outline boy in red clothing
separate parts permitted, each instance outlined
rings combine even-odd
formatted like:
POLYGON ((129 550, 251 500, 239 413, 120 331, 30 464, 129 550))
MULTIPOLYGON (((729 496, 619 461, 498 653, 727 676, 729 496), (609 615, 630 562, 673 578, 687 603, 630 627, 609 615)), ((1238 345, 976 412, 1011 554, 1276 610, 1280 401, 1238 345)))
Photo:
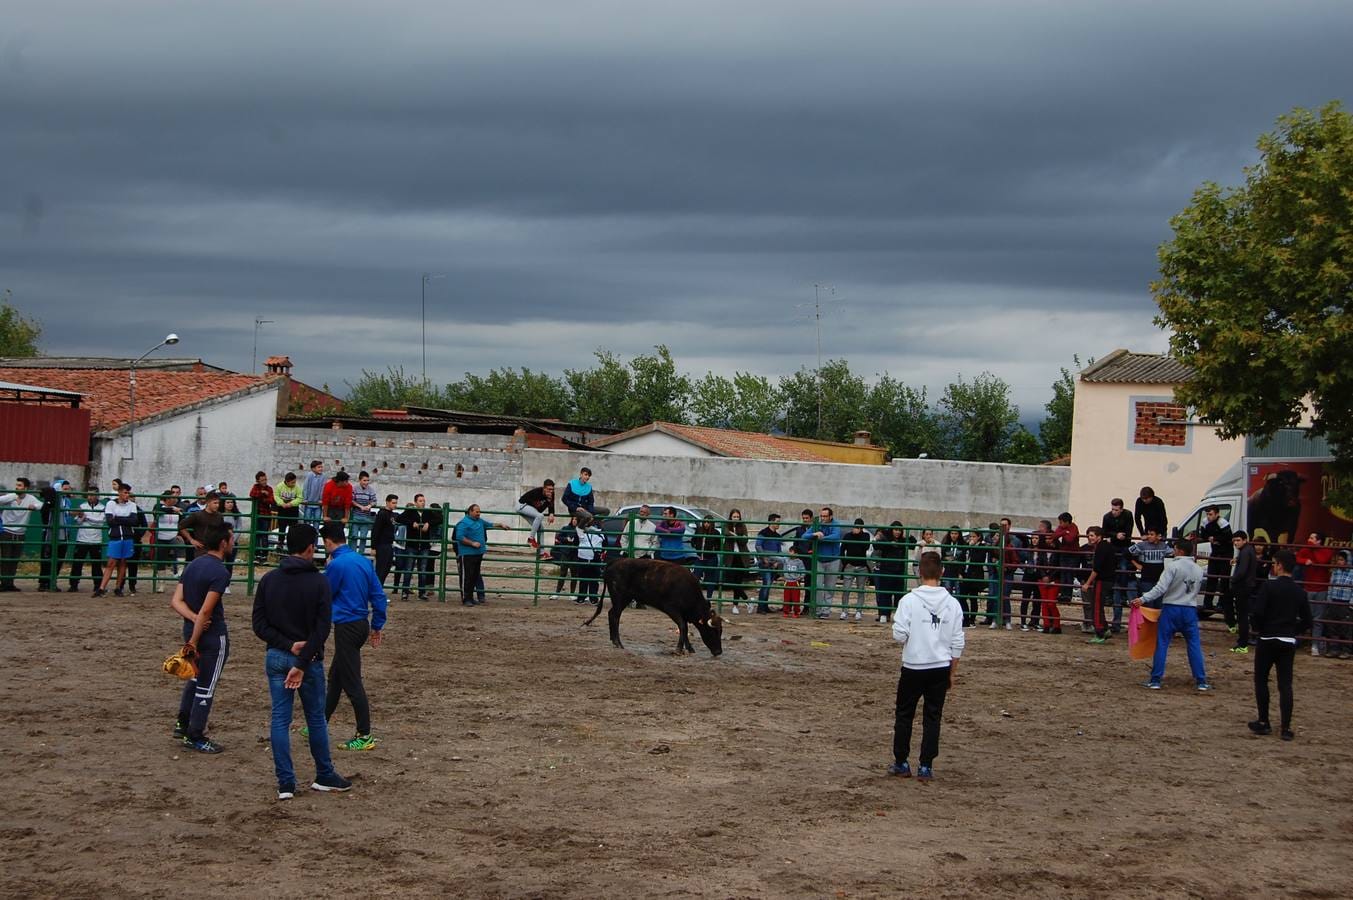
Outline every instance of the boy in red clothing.
POLYGON ((351 484, 349 475, 340 469, 331 480, 324 485, 321 503, 325 519, 331 521, 348 522, 353 504, 353 488, 351 484))
POLYGON ((1058 552, 1056 557, 1058 570, 1059 598, 1064 602, 1071 600, 1071 586, 1075 572, 1080 566, 1081 562, 1079 550, 1079 530, 1070 512, 1064 512, 1058 516, 1058 524, 1053 534, 1053 543, 1058 552))
MULTIPOLYGON (((1304 568, 1303 583, 1315 622, 1313 633, 1316 638, 1323 636, 1326 615, 1331 566, 1334 555, 1334 549, 1324 546, 1326 537, 1323 532, 1312 532, 1308 537, 1306 545, 1295 553, 1295 561, 1304 568)), ((1321 656, 1323 641, 1314 641, 1311 650, 1312 656, 1321 656)))

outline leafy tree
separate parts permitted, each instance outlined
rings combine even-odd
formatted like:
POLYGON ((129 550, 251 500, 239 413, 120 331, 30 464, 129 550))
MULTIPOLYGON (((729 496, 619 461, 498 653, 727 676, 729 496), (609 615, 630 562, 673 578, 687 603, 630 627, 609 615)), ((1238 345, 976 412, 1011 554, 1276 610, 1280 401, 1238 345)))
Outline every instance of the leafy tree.
POLYGON ((1259 137, 1260 163, 1245 169, 1245 184, 1231 189, 1207 182, 1194 193, 1191 204, 1170 220, 1174 236, 1159 248, 1160 278, 1151 287, 1160 312, 1156 323, 1171 330, 1171 352, 1193 370, 1192 380, 1176 388, 1176 398, 1195 409, 1201 419, 1216 424, 1223 437, 1272 436, 1278 429, 1299 425, 1308 406, 1315 432, 1326 435, 1335 453, 1338 478, 1329 500, 1339 505, 1353 502, 1353 285, 1353 116, 1332 102, 1316 112, 1299 108, 1279 118, 1277 130, 1259 137))
POLYGON ((782 415, 782 401, 778 390, 767 378, 738 371, 732 379, 710 373, 693 383, 690 395, 690 411, 693 423, 700 425, 762 433, 768 432, 780 422, 782 415))
POLYGON ((630 361, 633 389, 625 408, 629 428, 655 421, 684 423, 691 389, 690 377, 679 373, 668 348, 664 345, 657 345, 653 355, 638 355, 630 361))
POLYGON ((36 321, 25 317, 12 305, 12 292, 6 288, 3 298, 0 302, 0 356, 9 357, 34 357, 38 355, 37 343, 42 333, 42 326, 36 321))
POLYGON ((1033 465, 1039 465, 1050 459, 1046 454, 1042 441, 1025 427, 1021 425, 1016 428, 1010 439, 1006 452, 1004 462, 1033 465))
POLYGON ((1042 445, 1043 462, 1068 455, 1071 451, 1071 441, 1073 425, 1075 384, 1075 373, 1093 364, 1096 358, 1091 357, 1082 365, 1078 355, 1073 355, 1074 371, 1062 366, 1058 379, 1052 385, 1053 396, 1045 406, 1047 415, 1040 425, 1038 437, 1042 445))
POLYGON ((599 349, 594 352, 598 365, 588 370, 565 370, 564 377, 568 387, 576 420, 583 423, 616 428, 630 428, 626 407, 634 388, 629 370, 610 351, 599 349))
POLYGON ((970 382, 959 379, 947 386, 940 401, 942 426, 946 434, 950 458, 973 461, 1001 462, 1005 461, 1018 426, 1018 408, 1009 401, 1010 388, 1007 382, 988 372, 983 372, 970 382))
POLYGON ((449 408, 467 411, 534 418, 567 418, 572 412, 568 389, 563 380, 525 368, 519 371, 511 368, 492 369, 485 377, 467 372, 461 381, 448 385, 445 392, 449 408))
POLYGON ((405 374, 403 367, 390 367, 384 374, 364 369, 356 384, 348 383, 349 395, 346 401, 348 412, 363 416, 374 409, 401 409, 407 406, 419 406, 435 408, 445 408, 449 406, 445 393, 424 379, 405 374))
POLYGON ((886 447, 894 457, 913 458, 923 453, 933 457, 942 455, 944 441, 939 419, 929 404, 925 388, 915 390, 885 373, 869 390, 864 408, 865 427, 870 430, 875 443, 886 447))
POLYGON ((852 373, 846 360, 830 360, 818 371, 803 369, 781 379, 779 386, 786 408, 786 432, 795 436, 835 441, 849 440, 856 429, 866 426, 864 408, 868 390, 863 378, 852 373))

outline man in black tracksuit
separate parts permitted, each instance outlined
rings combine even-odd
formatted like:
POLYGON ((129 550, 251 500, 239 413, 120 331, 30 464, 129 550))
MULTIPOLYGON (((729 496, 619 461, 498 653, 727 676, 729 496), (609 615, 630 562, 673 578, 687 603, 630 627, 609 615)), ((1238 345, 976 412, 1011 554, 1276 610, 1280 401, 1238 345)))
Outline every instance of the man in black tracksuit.
POLYGON ((1204 609, 1210 610, 1215 606, 1220 607, 1229 630, 1234 634, 1237 627, 1230 586, 1231 582, 1233 550, 1232 541, 1233 533, 1228 521, 1221 516, 1219 507, 1212 505, 1205 510, 1206 521, 1199 530, 1199 539, 1209 541, 1211 550, 1207 566, 1207 580, 1204 595, 1204 609))
POLYGON ((1281 720, 1281 738, 1286 741, 1292 740, 1291 719, 1293 708, 1292 674, 1298 636, 1311 629, 1313 620, 1307 592, 1290 577, 1296 566, 1295 554, 1290 550, 1281 550, 1275 556, 1272 569, 1274 577, 1262 585, 1252 602, 1251 615, 1254 632, 1258 637, 1254 673, 1254 682, 1258 719, 1247 724, 1254 734, 1270 734, 1268 677, 1270 669, 1276 666, 1281 720))
POLYGON ((393 563, 394 557, 394 542, 398 523, 398 495, 388 494, 385 499, 385 505, 375 515, 371 533, 371 539, 375 557, 375 570, 378 579, 383 587, 393 563))
POLYGON ((1259 562, 1255 548, 1249 541, 1248 534, 1242 530, 1233 532, 1234 564, 1231 576, 1231 594, 1238 634, 1232 652, 1246 654, 1250 653, 1250 598, 1254 595, 1260 580, 1259 562))

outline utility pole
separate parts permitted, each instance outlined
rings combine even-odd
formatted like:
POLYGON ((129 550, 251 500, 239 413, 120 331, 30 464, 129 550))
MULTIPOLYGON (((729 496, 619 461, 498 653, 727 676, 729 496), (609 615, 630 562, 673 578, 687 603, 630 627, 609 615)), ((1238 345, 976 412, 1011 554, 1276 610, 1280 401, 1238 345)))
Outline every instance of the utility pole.
POLYGON ((815 296, 814 311, 816 338, 817 367, 816 372, 818 384, 818 410, 817 433, 821 436, 823 424, 823 398, 821 338, 821 293, 822 285, 815 283, 815 296))
POLYGON ((267 324, 273 324, 274 320, 267 320, 260 317, 256 316, 254 320, 253 351, 253 360, 251 366, 251 374, 256 374, 258 333, 261 326, 267 324))

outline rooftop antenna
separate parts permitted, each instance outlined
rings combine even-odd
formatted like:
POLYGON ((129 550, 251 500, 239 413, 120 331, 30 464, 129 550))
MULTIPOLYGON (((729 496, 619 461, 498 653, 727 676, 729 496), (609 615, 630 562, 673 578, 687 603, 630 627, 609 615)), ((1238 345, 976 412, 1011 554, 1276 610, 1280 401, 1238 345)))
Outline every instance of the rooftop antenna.
POLYGON ((251 366, 251 374, 256 374, 258 333, 262 325, 269 324, 273 324, 275 320, 267 320, 257 315, 254 320, 253 353, 253 360, 251 366))

